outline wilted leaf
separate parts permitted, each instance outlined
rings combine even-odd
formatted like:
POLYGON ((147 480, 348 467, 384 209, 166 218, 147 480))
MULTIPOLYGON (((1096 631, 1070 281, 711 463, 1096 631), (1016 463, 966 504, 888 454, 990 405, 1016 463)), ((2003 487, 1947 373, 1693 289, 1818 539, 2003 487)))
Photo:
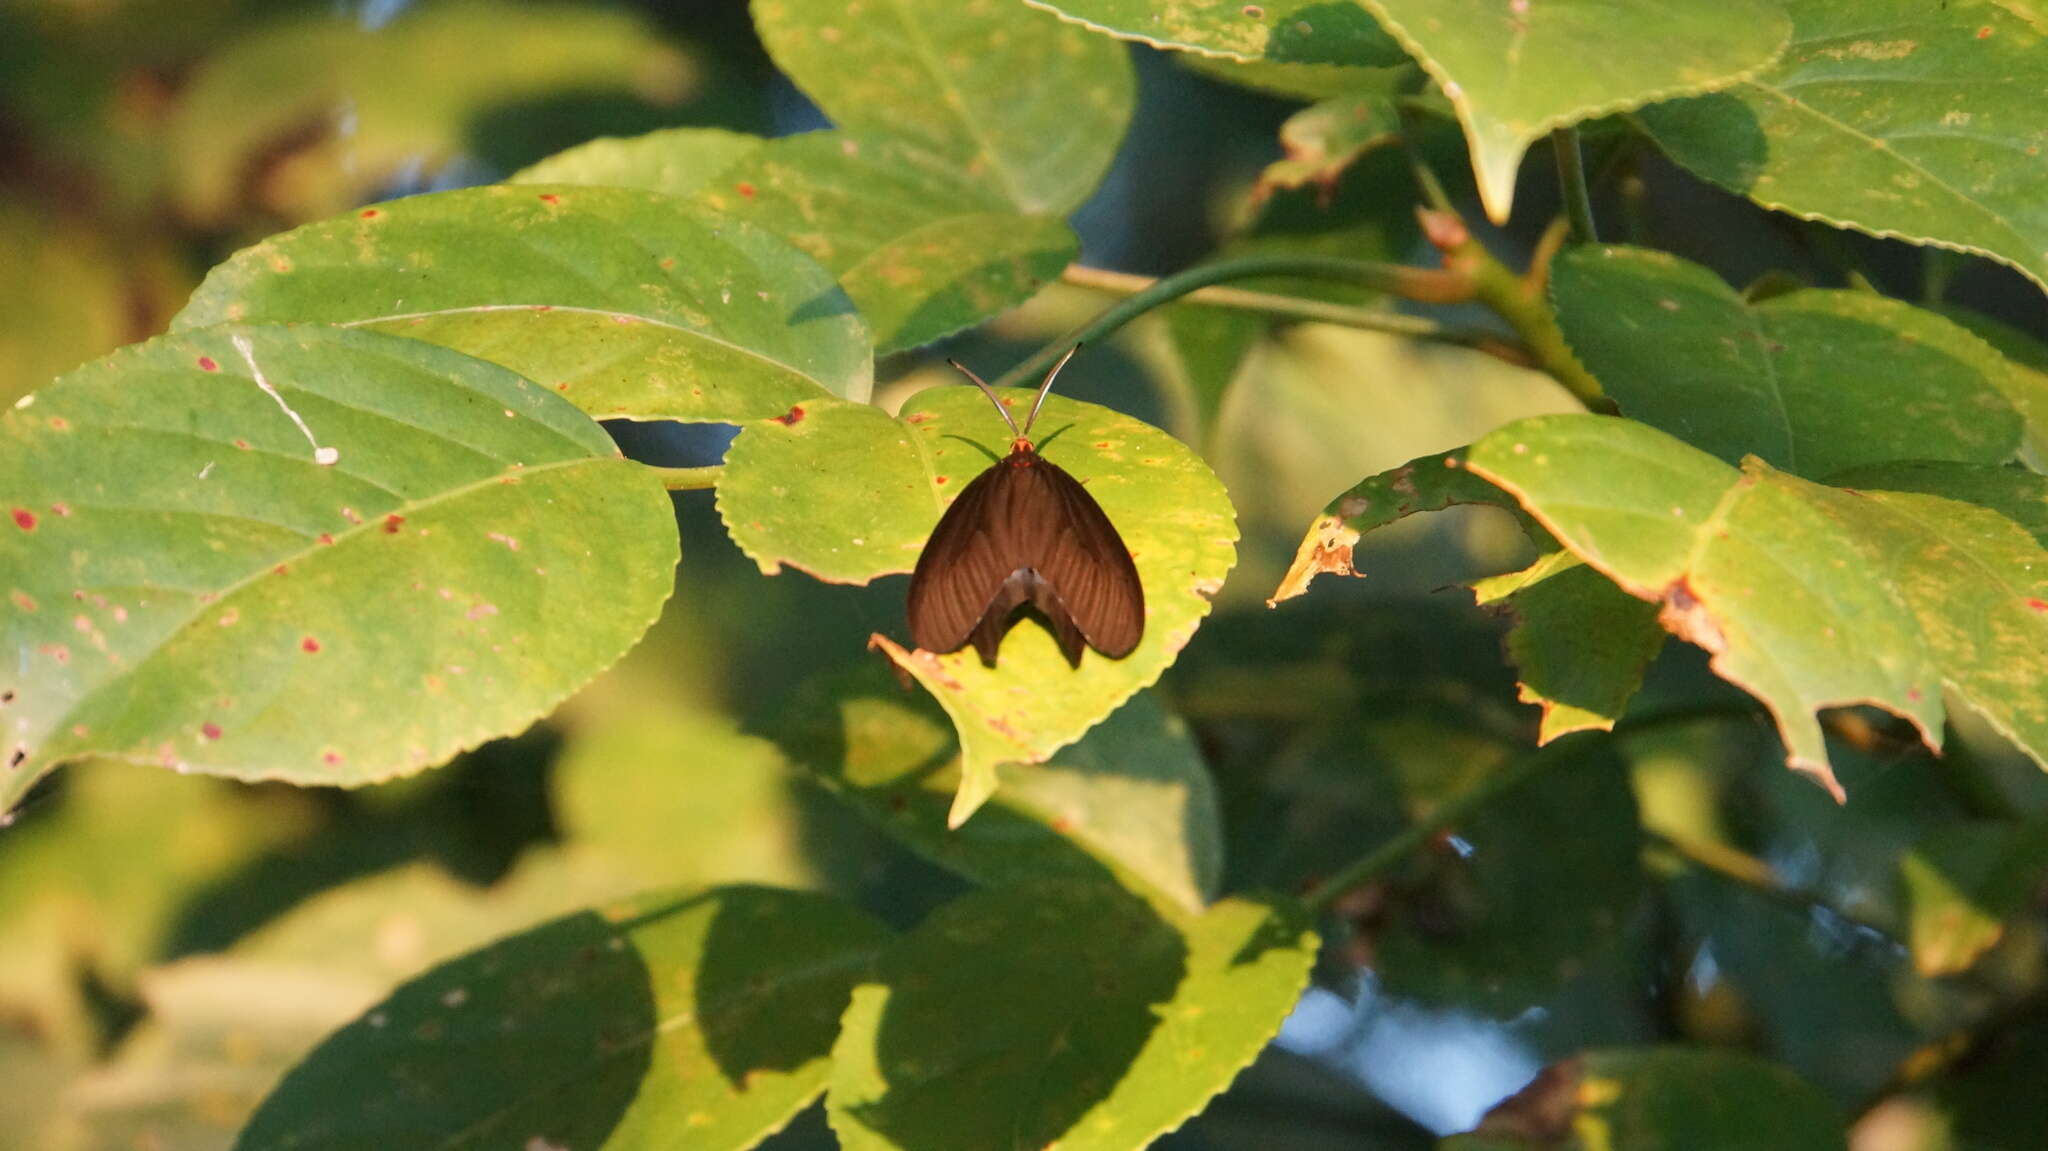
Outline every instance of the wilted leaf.
POLYGON ((978 893, 939 909, 882 960, 881 985, 858 988, 835 1049, 828 1105, 834 1129, 847 1151, 972 1151, 1053 1145, 1083 1151, 1141 1149, 1194 1114, 1260 1052, 1300 996, 1315 952, 1315 936, 1296 909, 1237 896, 1197 916, 1162 918, 1147 904, 1111 885, 1056 879, 978 893))
POLYGON ((497 186, 415 197, 299 228, 245 250, 212 271, 173 326, 186 329, 223 321, 314 322, 378 329, 442 345, 503 365, 562 394, 594 416, 736 423, 780 415, 794 404, 836 396, 865 401, 873 376, 867 330, 828 272, 785 242, 758 229, 692 212, 673 198, 629 189, 497 186))
POLYGON ((1783 14, 1771 0, 1730 0, 1720 3, 1671 3, 1666 0, 1549 0, 1517 6, 1488 0, 1359 0, 1441 85, 1463 122, 1482 201, 1496 223, 1508 220, 1519 165, 1527 147, 1556 128, 1663 99, 1722 88, 1764 68, 1782 51, 1791 28, 1783 14))
POLYGON ((314 327, 227 327, 169 335, 80 369, 0 419, 0 489, 13 504, 0 544, 0 647, 24 655, 0 686, 9 732, 0 808, 59 763, 95 754, 243 778, 356 784, 416 771, 492 737, 516 732, 616 658, 648 627, 668 593, 677 550, 669 502, 654 476, 623 460, 602 430, 556 396, 501 369, 421 343, 371 333, 314 327))
POLYGON ((2005 398, 2022 370, 1936 313, 1864 291, 1797 291, 1750 305, 1706 268, 1646 249, 1589 246, 1565 252, 1552 267, 1551 292, 1566 339, 1624 412, 1734 464, 1750 453, 1783 470, 1818 480, 1849 467, 1900 459, 1942 459, 1997 463, 2011 458, 2020 442, 2020 421, 2005 398))
POLYGON ((689 897, 645 898, 570 916, 438 967, 410 983, 313 1051, 268 1098, 236 1145, 245 1150, 430 1143, 444 1147, 628 1147, 677 1144, 741 1151, 781 1126, 823 1088, 827 1055, 848 995, 889 939, 885 927, 828 896, 732 886, 689 897), (484 1052, 491 1074, 478 1074, 484 1052))
MULTIPOLYGON (((998 762, 1042 762, 1156 679, 1192 635, 1235 557, 1236 523, 1220 484, 1196 456, 1159 430, 1103 408, 1051 396, 1046 402, 1035 433, 1041 453, 1086 485, 1130 547, 1146 597, 1145 633, 1136 651, 1116 661, 1092 652, 1071 669, 1044 627, 1026 620, 1009 633, 996 669, 984 667, 971 649, 943 655, 909 651, 883 636, 875 642, 942 701, 960 733, 964 758, 956 824, 993 791, 998 762)), ((1005 453, 1011 432, 976 389, 930 389, 912 398, 897 421, 871 408, 830 403, 750 428, 731 447, 719 486, 719 509, 735 541, 767 572, 789 563, 828 581, 865 583, 874 577, 910 571, 949 498, 1005 453)), ((1004 401, 1021 412, 1029 407, 1032 392, 1008 389, 1004 401)))
POLYGON ((1878 235, 1984 254, 2048 287, 2048 203, 2038 195, 2048 140, 2048 120, 2039 115, 2041 90, 2048 79, 2042 29, 1997 0, 1957 0, 1932 6, 1915 0, 1785 0, 1793 25, 1792 41, 1776 64, 1724 93, 1645 109, 1641 118, 1665 152, 1697 174, 1770 208, 1878 235))
POLYGON ((1135 84, 1125 50, 1016 3, 961 4, 954 0, 891 0, 851 7, 838 0, 761 0, 753 6, 757 29, 777 65, 842 128, 886 133, 958 162, 967 176, 998 190, 1012 208, 1026 213, 1064 215, 1088 197, 1108 168, 1133 109, 1135 84))

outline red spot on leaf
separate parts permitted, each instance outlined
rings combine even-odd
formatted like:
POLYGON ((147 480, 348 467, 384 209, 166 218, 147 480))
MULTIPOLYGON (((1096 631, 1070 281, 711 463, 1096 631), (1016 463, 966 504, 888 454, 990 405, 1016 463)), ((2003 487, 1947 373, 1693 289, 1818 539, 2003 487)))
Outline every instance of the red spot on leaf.
POLYGON ((935 476, 933 481, 936 486, 943 486, 949 482, 949 477, 941 475, 935 476))
POLYGON ((543 193, 538 196, 539 201, 552 205, 560 203, 560 199, 558 195, 553 193, 543 193))
POLYGON ((324 546, 331 546, 334 542, 333 536, 329 533, 321 533, 317 538, 317 542, 324 546))
POLYGON ((22 612, 34 612, 38 610, 38 603, 25 592, 14 590, 11 596, 12 601, 22 612))
POLYGON ((52 429, 58 431, 63 431, 68 430, 70 425, 66 419, 60 416, 51 416, 48 421, 48 426, 52 429))
POLYGON ((37 526, 38 520, 34 513, 25 508, 15 507, 12 511, 12 518, 17 527, 24 531, 33 531, 37 526))
POLYGON ((397 534, 405 521, 403 516, 394 513, 385 515, 383 522, 383 531, 387 534, 397 534))
POLYGON ((239 438, 233 441, 235 447, 245 451, 250 450, 251 446, 246 440, 239 438))
POLYGON ((303 637, 300 643, 301 650, 309 654, 318 653, 321 649, 321 643, 314 637, 310 635, 303 637))
POLYGON ((1917 688, 1909 688, 1907 691, 1907 697, 1910 702, 1920 702, 1924 697, 1922 691, 1917 688))
POLYGON ((360 217, 364 219, 373 219, 380 216, 380 210, 375 208, 369 208, 364 210, 360 213, 360 217))
POLYGON ((322 754, 322 762, 329 765, 340 765, 343 761, 343 757, 340 753, 332 751, 327 751, 322 754))
POLYGON ((782 416, 772 418, 772 421, 785 426, 793 426, 804 418, 806 413, 801 405, 794 405, 782 416))
POLYGON ((68 517, 72 514, 72 510, 68 504, 61 502, 51 504, 51 511, 59 517, 68 517))
POLYGON ((924 412, 918 412, 904 417, 905 422, 915 425, 921 424, 928 421, 932 418, 930 413, 924 412))
POLYGON ((202 370, 208 372, 215 372, 219 370, 219 363, 211 357, 202 355, 197 358, 196 362, 198 367, 202 370))
POLYGON ((69 649, 64 644, 42 644, 39 649, 40 653, 50 657, 60 664, 68 664, 70 657, 69 649))
POLYGON ((273 574, 281 576, 288 574, 289 569, 289 565, 285 563, 280 563, 273 568, 273 574))
POLYGON ((553 310, 553 305, 534 305, 532 309, 535 312, 548 312, 553 310))
POLYGON ((207 741, 218 741, 222 736, 222 729, 216 724, 209 722, 202 725, 201 734, 207 741))
POLYGON ((2048 602, 2038 598, 2029 598, 2026 602, 2028 607, 2037 612, 2048 613, 2048 602))
POLYGON ((1976 38, 1980 39, 1986 39, 1993 35, 1993 30, 1990 26, 1980 27, 1976 34, 1976 38))
POLYGON ((736 191, 743 197, 750 199, 754 198, 756 194, 756 190, 755 186, 747 182, 739 182, 736 186, 736 191))

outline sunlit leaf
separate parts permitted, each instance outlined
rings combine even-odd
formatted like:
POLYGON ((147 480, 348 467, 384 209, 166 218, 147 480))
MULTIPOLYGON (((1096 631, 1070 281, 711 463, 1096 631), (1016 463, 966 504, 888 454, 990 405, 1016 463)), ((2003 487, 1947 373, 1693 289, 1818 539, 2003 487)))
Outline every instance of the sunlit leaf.
POLYGON ((1485 0, 1359 0, 1441 85, 1464 125, 1482 200, 1491 219, 1504 224, 1509 216, 1517 173, 1525 150, 1553 129, 1663 99, 1725 87, 1767 66, 1785 46, 1791 26, 1772 0, 1673 3, 1668 0, 1546 0, 1522 5, 1485 0), (1587 67, 1589 57, 1601 60, 1600 67, 1587 67))
POLYGON ((835 396, 865 400, 872 378, 871 351, 863 324, 828 272, 780 239, 750 227, 697 214, 670 197, 630 189, 497 186, 415 197, 299 228, 245 250, 213 270, 173 326, 189 328, 225 321, 320 322, 378 329, 450 347, 508 367, 562 394, 595 417, 735 422, 779 416, 794 404, 835 396))
POLYGON ((972 1151, 1053 1145, 1080 1151, 1143 1148, 1193 1115, 1258 1054, 1300 996, 1315 952, 1315 936, 1293 908, 1242 897, 1230 898, 1198 916, 1162 918, 1142 901, 1110 885, 1058 879, 977 893, 938 910, 883 958, 879 985, 857 989, 835 1049, 828 1105, 834 1130, 847 1151, 944 1148, 972 1151))
POLYGON ((2019 388, 2022 370, 1942 316, 1864 291, 1798 291, 1750 304, 1704 267, 1647 249, 1590 246, 1567 251, 1553 265, 1550 290, 1571 349, 1626 413, 1734 464, 1753 453, 1778 468, 1818 480, 1848 467, 1900 459, 1942 459, 1997 463, 2011 458, 2020 442, 2020 420, 2004 396, 2019 388))
POLYGON ((641 188, 680 198, 692 197, 738 161, 759 151, 771 141, 755 135, 708 127, 680 127, 628 138, 602 137, 562 151, 517 172, 505 182, 520 184, 567 184, 641 188))
POLYGON ((1122 39, 1239 62, 1382 67, 1407 63, 1400 46, 1363 10, 1351 4, 1309 0, 1282 0, 1261 4, 1155 2, 1151 0, 1025 0, 1075 24, 1122 39))
POLYGON ((884 0, 850 7, 839 0, 761 0, 753 9, 757 29, 776 64, 842 128, 891 134, 962 165, 963 174, 998 191, 1012 208, 1028 213, 1062 215, 1086 200, 1106 171, 1133 109, 1135 84, 1124 49, 1017 3, 962 4, 952 0, 884 0))
POLYGON ((387 1142, 451 1147, 634 1147, 688 1142, 692 1147, 744 1149, 781 1126, 824 1087, 828 1052, 849 992, 888 940, 888 931, 861 912, 828 897, 761 888, 731 886, 688 897, 642 898, 571 916, 436 967, 330 1038, 284 1079, 241 1135, 238 1149, 354 1147, 387 1142))
POLYGON ((2048 78, 2043 29, 1998 0, 1961 0, 1931 5, 1911 0, 1785 0, 1793 25, 1792 41, 1776 65, 1720 94, 1645 109, 1641 118, 1665 152, 1698 174, 1770 208, 1856 230, 1987 255, 2048 286, 2048 204, 2037 194, 2048 146, 2048 120, 2040 115, 2040 93, 2048 78))
MULTIPOLYGON (((906 649, 883 636, 875 642, 943 703, 960 733, 964 762, 955 822, 963 819, 993 791, 999 762, 1042 762, 1156 679, 1191 637, 1235 557, 1236 522, 1221 486, 1198 457, 1157 429, 1103 408, 1051 396, 1034 433, 1042 454, 1086 485, 1132 550, 1148 609, 1143 638, 1134 653, 1117 661, 1086 653, 1078 670, 1068 666, 1047 629, 1027 620, 1009 633, 996 668, 985 668, 971 648, 944 655, 906 649)), ((977 390, 959 387, 927 390, 908 401, 900 419, 857 405, 825 404, 750 428, 732 445, 719 486, 719 509, 734 539, 768 573, 790 564, 828 581, 857 583, 910 570, 949 498, 1006 452, 1011 432, 977 390)), ((1023 412, 1033 393, 1022 389, 1003 392, 1006 403, 1023 412)))
POLYGON ((1543 708, 1539 736, 1541 743, 1579 730, 1611 730, 1641 683, 1649 664, 1663 646, 1665 633, 1659 625, 1655 606, 1625 594, 1610 581, 1565 552, 1551 552, 1526 570, 1474 584, 1480 604, 1499 604, 1517 617, 1507 639, 1508 655, 1518 669, 1520 699, 1543 708))
POLYGON ((619 656, 647 628, 669 591, 677 547, 669 502, 653 475, 620 458, 605 432, 558 397, 501 369, 426 344, 370 333, 314 327, 222 327, 167 336, 82 368, 0 418, 0 490, 12 504, 0 545, 0 646, 24 656, 0 673, 12 767, 0 781, 0 807, 57 764, 95 754, 235 777, 357 784, 418 770, 492 737, 515 733, 619 656))

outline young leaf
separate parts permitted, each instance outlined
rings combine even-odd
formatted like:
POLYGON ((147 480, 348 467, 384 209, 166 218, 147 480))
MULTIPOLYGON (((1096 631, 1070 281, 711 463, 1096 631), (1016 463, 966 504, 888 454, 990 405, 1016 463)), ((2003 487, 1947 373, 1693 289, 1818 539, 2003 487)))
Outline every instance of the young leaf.
POLYGON ((605 432, 555 395, 502 369, 419 342, 335 328, 226 327, 178 333, 122 351, 70 375, 0 418, 0 485, 11 517, 0 537, 0 646, 24 656, 0 671, 0 715, 7 717, 0 808, 13 804, 36 778, 64 761, 97 754, 234 777, 358 784, 422 769, 485 740, 519 730, 619 656, 651 623, 670 590, 677 546, 669 501, 652 475, 621 459, 605 432))
POLYGON ((880 985, 858 988, 836 1044, 827 1105, 834 1130, 846 1151, 905 1151, 936 1147, 975 1151, 1058 1145, 1072 1151, 1136 1151, 1187 1120, 1247 1066, 1275 1033, 1306 985, 1317 942, 1298 909, 1236 896, 1197 916, 1162 917, 1142 901, 1108 884, 1052 880, 976 893, 938 910, 883 958, 880 985))
POLYGON ((675 1146, 742 1151, 782 1126, 824 1087, 826 1058, 849 994, 889 939, 886 927, 831 897, 759 887, 724 887, 685 897, 645 897, 570 916, 436 967, 327 1040, 285 1078, 240 1136, 237 1151, 431 1144, 442 1148, 675 1146))
POLYGON ((748 226, 695 214, 672 198, 629 189, 495 186, 415 197, 299 228, 244 250, 212 271, 174 323, 179 330, 232 321, 315 322, 377 329, 447 346, 505 366, 565 395, 592 416, 738 423, 781 415, 794 404, 836 396, 865 401, 872 378, 871 350, 863 324, 828 272, 782 240, 748 226))
POLYGON ((1065 215, 1087 198, 1105 174, 1132 112, 1136 85, 1124 50, 1015 3, 962 4, 952 0, 885 0, 852 7, 838 0, 762 0, 753 7, 757 29, 776 64, 842 128, 887 133, 961 164, 964 175, 998 190, 1010 207, 1029 214, 1065 215))
POLYGON ((1339 176, 1356 159, 1370 150, 1399 141, 1400 119, 1392 100, 1378 93, 1354 93, 1320 102, 1293 115, 1282 126, 1279 138, 1286 157, 1267 166, 1261 174, 1254 196, 1266 195, 1277 189, 1299 188, 1314 183, 1326 194, 1334 193, 1339 176))
MULTIPOLYGON (((998 762, 1042 762, 1156 679, 1193 634, 1235 558, 1236 524, 1228 499, 1208 467, 1172 437, 1122 414, 1054 395, 1046 401, 1037 436, 1040 453, 1086 485, 1131 549, 1148 606, 1144 634, 1135 653, 1114 661, 1092 653, 1071 669, 1044 628, 1027 620, 1008 633, 997 668, 984 667, 972 649, 942 655, 909 651, 883 636, 874 642, 940 699, 960 732, 964 761, 954 823, 964 820, 994 789, 998 762)), ((768 573, 788 563, 829 581, 858 583, 911 570, 944 505, 1006 450, 1011 433, 983 396, 969 387, 945 387, 913 396, 898 421, 862 405, 829 404, 792 411, 793 418, 752 426, 732 445, 718 491, 718 508, 735 542, 768 573), (850 472, 842 462, 858 458, 863 467, 850 472)), ((1006 404, 1029 406, 1030 390, 1004 391, 1006 404)))
POLYGON ((1349 4, 1334 4, 1318 0, 1276 0, 1272 3, 1239 5, 1226 3, 1164 5, 1146 0, 1026 0, 1030 5, 1058 14, 1062 19, 1100 33, 1165 49, 1181 50, 1208 57, 1248 63, 1388 67, 1408 63, 1402 48, 1366 12, 1349 4))
POLYGON ((986 885, 1057 875, 1113 879, 1158 905, 1198 912, 1214 894, 1223 870, 1223 833, 1214 782, 1186 726, 1150 693, 1140 694, 1047 763, 1005 771, 1004 786, 973 820, 950 830, 946 818, 960 779, 956 740, 943 712, 928 698, 906 697, 893 678, 869 662, 858 674, 821 677, 797 692, 775 728, 783 750, 824 787, 890 835, 938 864, 986 885))
POLYGON ((1913 0, 1786 0, 1793 39, 1777 64, 1720 94, 1646 108, 1640 117, 1666 153, 1697 174, 1766 207, 1860 231, 1986 255, 2048 287, 2048 204, 2038 194, 2048 133, 2039 95, 2048 79, 2043 29, 2000 0, 1960 0, 1932 5, 1913 0))
POLYGON ((412 8, 383 27, 337 10, 266 22, 203 60, 174 103, 165 154, 175 165, 176 195, 185 214, 208 224, 227 224, 243 206, 239 200, 269 165, 290 164, 290 176, 260 190, 267 208, 301 220, 343 211, 408 170, 436 175, 470 145, 477 120, 491 110, 562 94, 620 93, 673 105, 697 83, 692 60, 660 40, 648 19, 633 12, 554 5, 460 0, 412 8))
POLYGON ((1791 766, 1810 773, 1839 797, 1815 709, 1864 703, 1884 707, 1915 723, 1931 747, 1940 744, 1942 665, 1922 637, 1922 625, 1872 554, 1890 540, 1871 540, 1846 504, 1856 496, 1805 482, 1750 459, 1740 471, 1645 425, 1606 417, 1560 416, 1521 420, 1472 445, 1465 466, 1509 492, 1567 548, 1633 595, 1661 604, 1664 627, 1712 652, 1715 672, 1759 697, 1775 714, 1791 766))
POLYGON ((1778 468, 1817 480, 1850 467, 1902 459, 1939 459, 1997 463, 2011 459, 2020 444, 2021 422, 2005 395, 2026 388, 2022 369, 1938 314, 1864 291, 1800 291, 1749 304, 1706 268, 1647 249, 1587 246, 1565 252, 1552 266, 1551 291, 1560 324, 1573 351, 1626 413, 1734 464, 1753 453, 1778 468))
POLYGON ((1593 1049, 1546 1068, 1529 1086, 1490 1110, 1474 1133, 1445 1140, 1444 1151, 1514 1151, 1539 1148, 1615 1147, 1639 1151, 1671 1151, 1710 1147, 1742 1148, 1746 1151, 1846 1151, 1843 1118, 1823 1094, 1785 1068, 1738 1052, 1671 1047, 1593 1049))
POLYGON ((1524 5, 1486 0, 1359 0, 1441 85, 1463 122, 1482 201, 1491 220, 1507 222, 1520 162, 1527 147, 1556 128, 1663 99, 1723 88, 1767 66, 1785 46, 1791 26, 1772 0, 1542 0, 1524 5))

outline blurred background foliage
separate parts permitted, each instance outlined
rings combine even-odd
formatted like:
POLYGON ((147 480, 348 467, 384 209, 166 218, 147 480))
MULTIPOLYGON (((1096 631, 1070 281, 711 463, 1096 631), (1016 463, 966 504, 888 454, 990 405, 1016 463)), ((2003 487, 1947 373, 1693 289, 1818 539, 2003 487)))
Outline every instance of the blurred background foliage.
MULTIPOLYGON (((2048 782, 1979 729, 1953 733, 1968 778, 1852 713, 1836 723, 1846 807, 1786 772, 1765 718, 1674 643, 1656 666, 1616 752, 1472 821, 1345 905, 1348 926, 1275 1047, 1202 1117, 1168 1141, 1178 1148, 1414 1148, 1466 1127, 1551 1060, 1585 1048, 1682 1039, 1746 1048, 1783 1061, 1855 1115, 1858 1151, 2044 1145, 2048 1014, 2042 1012, 2041 873, 2048 857, 2048 782), (1942 893, 1960 884, 2011 915, 1971 918, 1942 893), (2008 850, 1971 853, 1969 830, 2003 818, 2008 850), (2007 1024, 1992 1044, 1974 1040, 1992 1014, 2007 1024)), ((25 1148, 222 1148, 286 1065, 409 974, 545 916, 646 887, 743 879, 837 890, 903 925, 962 888, 793 772, 773 739, 788 693, 819 666, 862 664, 869 632, 901 630, 901 579, 857 589, 763 576, 725 540, 706 492, 676 500, 684 547, 678 594, 649 642, 545 724, 418 778, 352 792, 235 785, 111 763, 79 766, 35 795, 0 841, 0 1145, 25 1148)), ((0 0, 0 402, 163 325, 207 267, 255 238, 365 201, 492 180, 591 137, 691 124, 779 135, 825 123, 767 61, 740 0, 516 3, 511 0, 0 0)), ((1275 325, 1186 305, 1146 319, 1063 377, 1064 392, 1135 413, 1197 443, 1228 483, 1246 532, 1239 565, 1210 621, 1159 690, 1213 770, 1227 833, 1222 886, 1297 889, 1436 807, 1531 739, 1535 721, 1501 655, 1502 623, 1474 610, 1458 583, 1523 559, 1514 525, 1487 512, 1423 517, 1371 536, 1357 566, 1373 574, 1269 612, 1262 605, 1310 515, 1357 478, 1569 401, 1550 380, 1469 350, 1308 324, 1275 325)), ((1114 171, 1076 220, 1089 266, 1154 275, 1217 250, 1259 245, 1423 262, 1405 163, 1385 151, 1347 169, 1337 186, 1251 195, 1292 104, 1138 48, 1141 108, 1114 171)), ((1654 242, 1743 284, 1773 271, 1828 285, 1855 275, 1904 289, 1924 273, 1922 253, 1774 217, 1636 153, 1614 154, 1593 131, 1594 161, 1634 165, 1654 242)), ((994 374, 1105 301, 1066 284, 943 350, 994 374)), ((2048 331, 2042 296, 2003 269, 1933 254, 1953 277, 1950 298, 2028 332, 2048 331)), ((715 429, 617 428, 632 452, 661 463, 703 462, 723 445, 715 429)), ((1496 250, 1526 254, 1556 201, 1538 161, 1496 250)), ((907 352, 879 365, 885 404, 941 378, 937 355, 907 352)), ((814 1114, 775 1145, 830 1145, 814 1114)))

